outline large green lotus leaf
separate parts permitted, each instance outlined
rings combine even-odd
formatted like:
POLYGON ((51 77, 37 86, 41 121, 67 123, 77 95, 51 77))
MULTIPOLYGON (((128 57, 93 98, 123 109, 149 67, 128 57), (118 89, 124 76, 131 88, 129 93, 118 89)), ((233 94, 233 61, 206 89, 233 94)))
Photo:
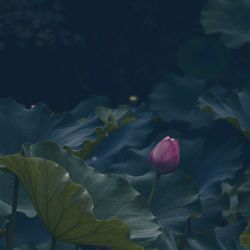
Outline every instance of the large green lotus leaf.
POLYGON ((189 76, 199 79, 214 79, 220 77, 226 70, 230 61, 231 56, 229 50, 222 45, 221 43, 214 39, 210 39, 206 38, 207 39, 192 39, 188 41, 182 46, 180 48, 177 55, 178 64, 184 73, 189 76))
POLYGON ((250 18, 249 14, 250 10, 250 5, 249 1, 245 0, 209 0, 204 8, 202 12, 202 17, 201 21, 206 33, 220 33, 223 41, 225 45, 231 48, 237 48, 245 43, 250 41, 250 33, 249 29, 250 23, 250 18))
POLYGON ((55 114, 50 111, 46 105, 40 104, 33 108, 28 109, 11 99, 0 99, 0 154, 10 154, 18 152, 23 144, 27 142, 31 142, 33 143, 46 140, 51 140, 74 149, 78 149, 82 144, 84 140, 90 140, 95 138, 95 130, 97 126, 101 125, 101 122, 94 116, 84 120, 77 120, 72 114, 68 113, 55 114))
MULTIPOLYGON (((181 171, 172 174, 166 175, 162 175, 160 179, 156 193, 152 201, 151 206, 151 210, 156 216, 160 223, 162 227, 166 230, 170 229, 177 233, 184 232, 187 219, 193 216, 199 215, 200 209, 199 195, 192 178, 186 175, 181 171)), ((137 177, 127 176, 127 178, 138 191, 143 194, 146 199, 148 197, 152 186, 155 174, 154 172, 150 172, 142 176, 137 177)))
POLYGON ((68 173, 61 166, 54 162, 39 158, 25 158, 17 154, 16 155, 1 157, 0 162, 6 170, 16 174, 26 189, 39 216, 43 221, 48 230, 56 239, 74 244, 81 244, 105 246, 118 250, 139 249, 144 248, 130 242, 129 237, 130 233, 127 225, 121 221, 115 218, 108 220, 97 220, 94 216, 92 211, 93 207, 92 199, 85 188, 82 185, 74 183, 70 178, 68 173))
POLYGON ((192 127, 200 127, 208 124, 209 116, 203 114, 196 108, 196 104, 198 100, 198 96, 206 89, 206 82, 201 80, 195 80, 189 77, 181 77, 172 74, 168 74, 162 81, 162 82, 156 85, 150 97, 151 100, 150 107, 160 118, 167 122, 176 121, 180 121, 190 123, 192 127))
POLYGON ((61 165, 67 170, 74 181, 85 186, 92 197, 94 204, 94 214, 99 219, 108 219, 115 216, 122 220, 129 225, 131 232, 131 239, 145 246, 146 249, 153 249, 154 244, 158 244, 157 239, 160 241, 159 237, 161 236, 162 232, 154 216, 150 213, 145 199, 137 192, 123 179, 113 174, 103 174, 98 172, 94 169, 86 165, 81 159, 76 157, 70 152, 63 150, 63 148, 56 144, 51 142, 43 142, 32 145, 25 145, 24 150, 26 155, 39 157, 54 161, 61 165))
POLYGON ((250 99, 250 87, 241 92, 233 92, 230 98, 221 98, 213 93, 214 92, 209 92, 205 94, 199 98, 200 107, 206 111, 212 111, 214 114, 216 119, 222 119, 227 121, 231 124, 237 128, 246 136, 250 139, 250 115, 249 111, 250 99))

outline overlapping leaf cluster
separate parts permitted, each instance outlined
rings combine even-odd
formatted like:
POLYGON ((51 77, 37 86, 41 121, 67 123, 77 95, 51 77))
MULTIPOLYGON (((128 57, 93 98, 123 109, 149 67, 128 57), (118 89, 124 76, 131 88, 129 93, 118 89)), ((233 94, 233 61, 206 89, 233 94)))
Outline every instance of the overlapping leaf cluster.
MULTIPOLYGON (((54 114, 43 103, 33 108, 26 108, 10 99, 2 99, 0 104, 1 134, 1 185, 0 200, 2 247, 5 243, 4 237, 12 207, 13 174, 17 176, 21 183, 19 192, 16 243, 17 249, 49 249, 49 242, 52 235, 58 242, 57 249, 71 249, 76 245, 89 250, 90 245, 98 246, 110 249, 205 249, 209 247, 215 249, 231 249, 226 246, 236 246, 241 250, 239 238, 247 224, 247 192, 247 173, 242 158, 245 145, 244 136, 230 126, 213 122, 212 115, 205 115, 206 124, 202 122, 198 128, 189 120, 181 120, 182 112, 189 112, 200 121, 204 114, 193 105, 182 107, 182 99, 170 100, 181 116, 164 120, 164 115, 156 111, 154 104, 157 100, 157 87, 151 98, 150 106, 139 107, 135 109, 128 106, 122 106, 117 109, 105 108, 99 98, 95 99, 97 106, 93 105, 93 99, 82 103, 73 111, 62 114, 54 114), (147 160, 148 153, 157 141, 168 134, 177 137, 181 143, 181 160, 180 169, 175 173, 161 177, 157 192, 149 208, 146 201, 153 181, 153 174, 147 160), (178 122, 190 124, 188 130, 179 129, 178 122), (228 232, 232 235, 230 239, 225 236, 228 232), (31 241, 35 245, 24 245, 31 241), (221 125, 224 129, 218 133, 221 125)), ((199 98, 204 110, 217 110, 217 106, 207 101, 207 94, 199 98)), ((184 86, 186 81, 176 76, 171 77, 173 86, 180 81, 184 86)), ((247 230, 241 237, 243 244, 247 244, 247 230)), ((235 109, 239 119, 245 112, 235 109)), ((192 97, 195 104, 201 92, 197 91, 197 95, 192 97)), ((244 102, 250 98, 245 91, 244 102)), ((214 96, 213 102, 220 103, 214 96)), ((241 124, 240 120, 235 124, 241 124)))
MULTIPOLYGON (((110 174, 102 174, 87 166, 83 159, 73 155, 98 139, 96 131, 101 130, 107 136, 110 130, 108 123, 103 122, 103 117, 93 114, 86 118, 77 118, 73 113, 53 114, 44 104, 32 109, 27 109, 10 99, 2 99, 1 104, 1 151, 3 155, 1 159, 1 215, 7 218, 11 211, 11 206, 13 183, 13 173, 17 176, 22 185, 19 190, 18 211, 26 215, 26 219, 38 216, 43 222, 41 229, 47 229, 40 232, 39 237, 46 239, 49 233, 57 240, 78 245, 93 245, 109 247, 113 249, 144 249, 138 243, 155 244, 154 240, 161 236, 162 232, 154 217, 148 209, 145 199, 124 180, 118 176, 110 174), (143 225, 137 222, 143 220, 143 225), (40 143, 34 145, 35 141, 40 143)), ((20 235, 20 244, 32 241, 32 228, 30 228, 30 239, 20 235)), ((113 130, 118 125, 112 122, 113 130)), ((28 232, 29 226, 21 229, 28 232)), ((124 124, 130 121, 123 120, 124 124)), ((118 126, 123 126, 122 121, 118 126)), ((17 232, 17 243, 19 237, 17 232)))
MULTIPOLYGON (((229 83, 228 76, 242 83, 242 76, 234 74, 237 68, 233 61, 235 54, 232 48, 238 48, 243 45, 248 46, 249 39, 248 18, 247 12, 249 5, 247 1, 220 0, 209 0, 202 11, 202 24, 207 35, 187 41, 180 49, 176 59, 181 71, 179 75, 169 72, 153 90, 147 103, 140 106, 122 106, 112 109, 107 103, 107 99, 102 97, 93 98, 81 103, 72 111, 55 115, 44 103, 28 109, 11 99, 0 99, 0 248, 6 249, 6 234, 11 222, 12 198, 14 181, 18 179, 20 183, 18 193, 17 220, 15 234, 15 250, 51 249, 50 239, 57 240, 56 249, 102 249, 127 250, 134 249, 157 250, 241 250, 250 249, 250 186, 249 157, 250 117, 249 113, 250 99, 250 90, 246 87, 229 88, 225 83, 229 83), (161 177, 154 198, 149 207, 147 200, 153 182, 154 174, 147 160, 149 151, 160 140, 167 135, 179 138, 181 146, 181 160, 179 169, 174 173, 161 177), (218 33, 222 39, 215 35, 210 33, 218 33)), ((247 73, 243 71, 244 79, 248 79, 247 73)))

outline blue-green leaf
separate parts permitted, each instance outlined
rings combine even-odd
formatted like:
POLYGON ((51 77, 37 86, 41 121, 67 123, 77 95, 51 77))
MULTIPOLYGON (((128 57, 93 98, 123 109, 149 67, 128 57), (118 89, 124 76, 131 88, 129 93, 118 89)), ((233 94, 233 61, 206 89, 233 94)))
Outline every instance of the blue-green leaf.
POLYGON ((233 48, 237 48, 245 43, 250 41, 250 34, 249 30, 250 22, 249 13, 250 9, 250 5, 249 1, 243 0, 222 0, 208 0, 207 4, 204 8, 202 12, 202 23, 206 33, 212 34, 215 33, 220 33, 223 41, 228 47, 233 48))

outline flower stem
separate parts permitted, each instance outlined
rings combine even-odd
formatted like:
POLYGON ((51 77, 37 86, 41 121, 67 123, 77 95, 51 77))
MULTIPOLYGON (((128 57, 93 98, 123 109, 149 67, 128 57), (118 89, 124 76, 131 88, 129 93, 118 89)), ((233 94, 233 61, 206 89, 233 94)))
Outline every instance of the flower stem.
POLYGON ((56 248, 56 240, 53 236, 52 238, 50 250, 55 250, 56 248))
POLYGON ((161 175, 159 173, 155 173, 155 177, 154 180, 149 196, 148 201, 148 205, 150 206, 155 194, 159 181, 161 175))
POLYGON ((7 250, 13 250, 14 248, 14 238, 16 222, 17 208, 18 197, 19 181, 17 176, 15 174, 14 179, 14 186, 12 200, 12 209, 10 221, 7 232, 7 250))

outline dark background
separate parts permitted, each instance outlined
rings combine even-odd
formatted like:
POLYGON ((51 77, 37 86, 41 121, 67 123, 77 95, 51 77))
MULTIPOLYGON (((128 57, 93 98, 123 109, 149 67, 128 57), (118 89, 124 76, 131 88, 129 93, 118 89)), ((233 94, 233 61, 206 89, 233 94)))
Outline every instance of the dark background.
POLYGON ((81 0, 70 1, 62 0, 53 1, 39 0, 35 1, 27 0, 18 1, 11 0, 7 3, 0 1, 0 71, 1 97, 12 96, 19 102, 29 105, 39 102, 45 102, 55 111, 62 111, 70 109, 83 99, 93 95, 104 95, 109 96, 114 104, 126 103, 131 94, 137 95, 140 101, 145 100, 155 84, 168 72, 181 73, 176 63, 176 54, 180 45, 191 37, 198 37, 203 35, 200 19, 201 8, 207 1, 197 0, 186 1, 182 0, 169 1, 165 0, 147 0, 106 1, 96 0, 87 1, 81 0))

